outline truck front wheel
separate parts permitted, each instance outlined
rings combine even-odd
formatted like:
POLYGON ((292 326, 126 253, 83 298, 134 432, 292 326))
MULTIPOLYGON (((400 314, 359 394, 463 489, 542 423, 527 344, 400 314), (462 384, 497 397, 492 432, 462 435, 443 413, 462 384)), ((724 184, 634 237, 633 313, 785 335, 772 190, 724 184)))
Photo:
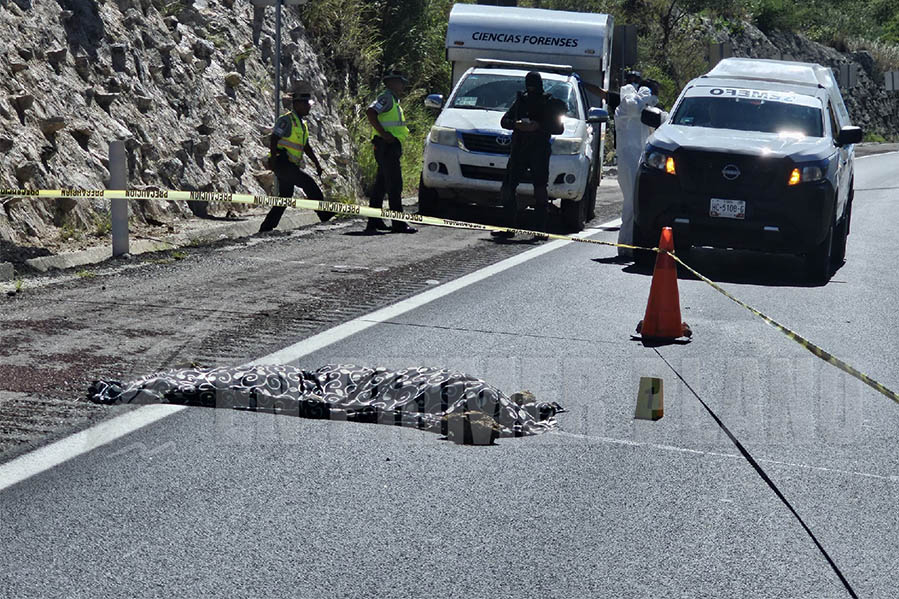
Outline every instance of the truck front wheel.
POLYGON ((832 254, 835 230, 835 226, 832 222, 823 241, 806 254, 806 271, 812 282, 826 284, 829 279, 832 272, 832 254))
POLYGON ((577 232, 582 231, 585 225, 588 202, 586 195, 580 200, 576 200, 562 199, 562 216, 564 225, 568 231, 577 232))
POLYGON ((438 207, 439 197, 435 189, 427 187, 423 181, 423 177, 420 177, 418 196, 418 213, 423 215, 432 216, 438 216, 438 207))

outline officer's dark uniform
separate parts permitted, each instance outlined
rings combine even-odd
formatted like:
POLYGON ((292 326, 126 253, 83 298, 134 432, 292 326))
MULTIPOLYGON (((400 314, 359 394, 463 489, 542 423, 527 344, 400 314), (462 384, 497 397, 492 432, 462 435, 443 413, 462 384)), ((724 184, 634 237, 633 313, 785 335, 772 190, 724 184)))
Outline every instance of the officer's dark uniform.
POLYGON ((549 162, 551 154, 550 135, 563 133, 564 129, 561 119, 567 108, 563 102, 543 92, 542 78, 538 72, 530 72, 526 78, 526 93, 520 93, 511 107, 501 119, 502 128, 513 130, 510 156, 502 188, 502 198, 507 226, 516 227, 518 210, 516 188, 529 170, 533 181, 537 223, 535 228, 546 233, 547 227, 549 162), (526 117, 539 126, 532 133, 516 129, 516 122, 526 117))
MULTIPOLYGON (((367 113, 370 119, 375 119, 381 128, 393 137, 388 141, 377 130, 372 140, 375 160, 377 164, 376 180, 370 194, 369 207, 381 209, 386 193, 390 210, 402 213, 402 188, 403 184, 401 167, 402 145, 409 133, 399 98, 388 86, 369 107, 367 113)), ((370 233, 387 229, 402 233, 414 233, 418 231, 402 221, 394 221, 390 228, 380 218, 369 218, 366 231, 370 233)), ((404 85, 408 82, 401 72, 392 70, 382 78, 386 85, 391 80, 401 81, 404 85)))
MULTIPOLYGON (((270 161, 270 166, 277 178, 279 197, 292 198, 296 186, 300 187, 308 199, 315 201, 323 201, 324 197, 322 191, 309 174, 299 168, 305 152, 318 164, 308 144, 308 126, 302 117, 309 111, 307 106, 301 115, 294 110, 279 117, 272 132, 272 147, 276 150, 270 161)), ((273 230, 278 224, 286 208, 277 206, 271 208, 260 227, 260 232, 273 230)), ((311 93, 306 90, 292 92, 293 101, 311 102, 311 93)), ((326 221, 334 215, 329 212, 317 212, 320 220, 326 221)))

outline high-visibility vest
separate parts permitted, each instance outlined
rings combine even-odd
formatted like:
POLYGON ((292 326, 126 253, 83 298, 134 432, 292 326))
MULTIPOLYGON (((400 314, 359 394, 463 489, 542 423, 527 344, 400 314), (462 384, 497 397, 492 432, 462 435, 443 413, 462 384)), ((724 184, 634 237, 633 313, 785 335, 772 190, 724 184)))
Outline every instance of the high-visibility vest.
POLYGON ((409 134, 409 130, 406 124, 403 111, 398 99, 390 91, 384 92, 390 94, 393 99, 393 103, 391 109, 383 113, 378 114, 378 120, 384 129, 392 134, 402 142, 409 134))
POLYGON ((291 131, 288 137, 278 139, 277 146, 286 150, 290 161, 296 164, 301 163, 304 153, 304 148, 308 141, 308 125, 294 113, 291 112, 281 116, 290 116, 291 120, 291 131))

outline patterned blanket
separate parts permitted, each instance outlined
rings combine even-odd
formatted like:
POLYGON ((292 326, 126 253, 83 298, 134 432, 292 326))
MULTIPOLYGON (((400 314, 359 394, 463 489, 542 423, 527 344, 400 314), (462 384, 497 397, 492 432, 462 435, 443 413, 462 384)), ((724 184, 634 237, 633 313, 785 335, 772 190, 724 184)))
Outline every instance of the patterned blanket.
POLYGON ((348 365, 328 365, 311 372, 290 366, 278 365, 229 368, 168 370, 125 383, 114 381, 94 381, 87 392, 92 402, 111 404, 133 403, 137 404, 164 403, 270 412, 310 418, 344 420, 406 426, 443 434, 460 443, 486 444, 498 437, 534 435, 555 426, 555 414, 564 411, 557 403, 538 402, 529 392, 514 393, 511 397, 480 379, 459 372, 433 368, 415 368, 396 371, 348 365))

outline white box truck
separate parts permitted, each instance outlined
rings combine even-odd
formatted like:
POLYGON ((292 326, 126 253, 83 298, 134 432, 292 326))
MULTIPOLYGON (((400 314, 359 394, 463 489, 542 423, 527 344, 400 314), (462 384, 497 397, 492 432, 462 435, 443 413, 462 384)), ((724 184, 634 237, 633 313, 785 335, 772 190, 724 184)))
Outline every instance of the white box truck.
MULTIPOLYGON (((429 95, 425 104, 441 111, 426 141, 419 195, 421 213, 438 215, 455 202, 497 206, 500 202, 500 190, 510 153, 511 132, 500 127, 500 120, 524 86, 524 78, 530 70, 540 71, 546 92, 568 104, 563 133, 553 137, 548 192, 551 199, 560 199, 563 219, 568 229, 579 231, 594 213, 597 187, 601 177, 604 140, 608 115, 606 103, 586 90, 589 84, 608 90, 611 65, 613 21, 610 15, 498 6, 458 4, 451 10, 446 39, 447 60, 451 61, 453 89, 444 103, 443 95, 429 95)), ((533 205, 533 186, 524 181, 518 188, 520 205, 533 205)))

